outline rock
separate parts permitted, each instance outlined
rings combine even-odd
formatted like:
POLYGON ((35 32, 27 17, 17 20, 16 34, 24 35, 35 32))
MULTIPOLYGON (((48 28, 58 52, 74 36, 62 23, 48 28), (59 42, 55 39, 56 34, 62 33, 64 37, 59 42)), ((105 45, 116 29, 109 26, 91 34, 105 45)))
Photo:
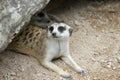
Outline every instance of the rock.
POLYGON ((111 65, 108 65, 105 67, 110 68, 111 68, 111 65))
POLYGON ((49 1, 50 0, 1 0, 0 3, 0 52, 5 49, 8 44, 13 40, 11 39, 15 37, 13 36, 14 34, 19 32, 19 31, 23 26, 24 25, 29 22, 30 19, 32 15, 38 11, 39 9, 39 11, 43 9, 49 1))
POLYGON ((113 66, 112 69, 113 70, 115 70, 117 68, 113 66))
POLYGON ((117 59, 118 63, 120 63, 120 57, 119 56, 115 59, 117 59))
POLYGON ((12 73, 9 75, 14 76, 17 74, 15 72, 10 72, 12 73))
POLYGON ((76 20, 74 22, 75 26, 79 26, 80 24, 80 22, 76 20))

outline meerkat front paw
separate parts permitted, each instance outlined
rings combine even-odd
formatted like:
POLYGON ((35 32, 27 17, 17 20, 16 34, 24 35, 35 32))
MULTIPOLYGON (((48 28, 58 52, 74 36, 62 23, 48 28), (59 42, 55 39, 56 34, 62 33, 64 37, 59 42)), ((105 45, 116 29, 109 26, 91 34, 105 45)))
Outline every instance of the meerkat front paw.
POLYGON ((80 68, 77 72, 81 75, 85 73, 84 69, 82 69, 80 68))

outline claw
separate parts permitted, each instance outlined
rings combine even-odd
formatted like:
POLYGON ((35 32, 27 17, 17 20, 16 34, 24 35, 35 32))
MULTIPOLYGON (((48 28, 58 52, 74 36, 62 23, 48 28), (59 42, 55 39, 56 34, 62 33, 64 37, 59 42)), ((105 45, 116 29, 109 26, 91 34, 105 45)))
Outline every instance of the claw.
POLYGON ((78 73, 81 75, 85 73, 85 71, 84 70, 80 70, 78 73))

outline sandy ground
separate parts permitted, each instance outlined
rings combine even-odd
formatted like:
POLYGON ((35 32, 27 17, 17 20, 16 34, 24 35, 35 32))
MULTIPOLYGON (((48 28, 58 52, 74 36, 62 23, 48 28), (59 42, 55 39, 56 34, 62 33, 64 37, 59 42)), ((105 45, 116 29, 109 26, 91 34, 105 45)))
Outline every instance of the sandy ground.
MULTIPOLYGON (((84 75, 80 75, 68 67, 63 61, 59 60, 54 61, 56 65, 57 65, 66 71, 72 74, 72 80, 116 80, 120 80, 120 1, 116 1, 112 2, 113 1, 99 2, 89 2, 91 1, 85 2, 77 1, 75 2, 68 3, 58 8, 51 11, 50 13, 58 17, 63 20, 67 23, 74 28, 74 32, 71 38, 70 39, 70 48, 71 54, 73 58, 79 65, 85 69, 85 73, 84 75)), ((40 65, 36 59, 30 56, 24 55, 9 51, 6 51, 1 54, 0 55, 0 80, 71 80, 71 79, 66 79, 61 77, 57 74, 56 73, 46 69, 40 65)))

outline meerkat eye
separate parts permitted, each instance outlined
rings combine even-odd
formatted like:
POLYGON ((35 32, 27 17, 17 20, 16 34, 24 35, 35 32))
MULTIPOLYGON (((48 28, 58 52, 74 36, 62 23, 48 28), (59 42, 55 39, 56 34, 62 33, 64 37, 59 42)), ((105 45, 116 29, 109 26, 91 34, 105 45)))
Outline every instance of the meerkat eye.
POLYGON ((66 31, 66 28, 62 26, 60 26, 59 28, 58 26, 58 31, 63 32, 65 29, 66 31))
POLYGON ((53 27, 52 25, 49 29, 50 32, 52 32, 54 28, 53 27))
POLYGON ((40 17, 44 17, 46 15, 42 12, 41 12, 37 15, 40 17))

